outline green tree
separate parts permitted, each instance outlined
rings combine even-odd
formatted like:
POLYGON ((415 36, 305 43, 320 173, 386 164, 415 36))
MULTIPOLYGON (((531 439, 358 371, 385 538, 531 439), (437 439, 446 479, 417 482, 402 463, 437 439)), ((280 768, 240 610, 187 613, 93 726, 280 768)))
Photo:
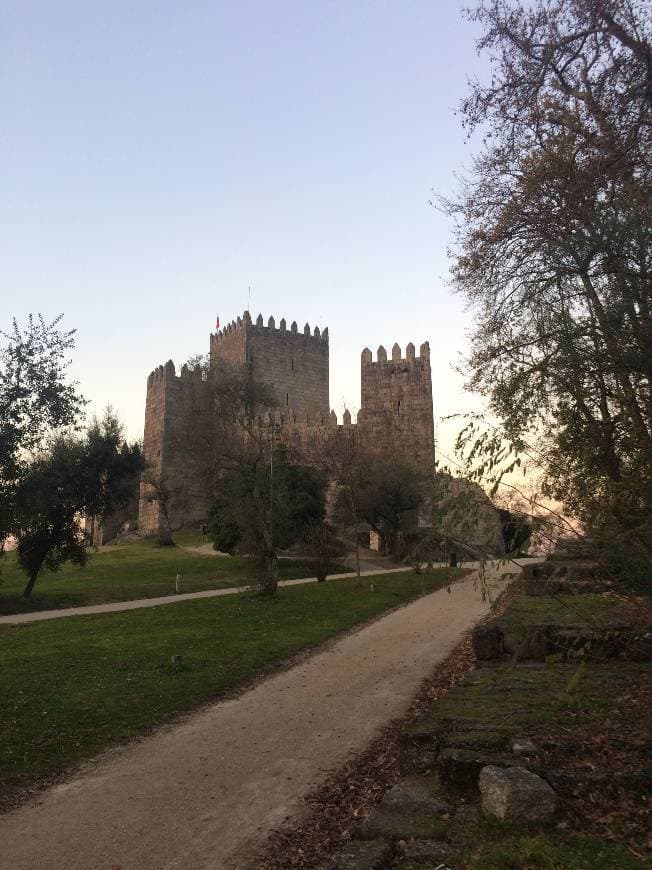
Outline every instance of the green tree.
POLYGON ((505 548, 505 552, 509 554, 517 554, 523 551, 527 552, 527 547, 529 543, 533 528, 531 517, 528 517, 505 508, 499 508, 498 511, 502 525, 502 532, 505 548))
POLYGON ((60 328, 62 314, 49 324, 40 316, 30 315, 23 329, 15 319, 9 332, 0 332, 0 550, 11 531, 15 519, 17 486, 25 473, 28 454, 39 449, 52 434, 77 424, 85 403, 77 391, 77 384, 66 382, 67 354, 74 346, 74 330, 64 331, 60 328))
POLYGON ((143 465, 139 445, 128 445, 122 438, 122 426, 109 408, 101 421, 94 420, 83 436, 63 435, 54 438, 48 446, 26 461, 15 494, 11 530, 17 540, 17 558, 28 579, 23 595, 30 598, 39 574, 45 570, 56 571, 67 561, 83 566, 88 558, 81 521, 84 516, 104 517, 127 502, 136 476, 143 465))
POLYGON ((80 481, 84 474, 84 446, 82 442, 71 438, 61 437, 53 442, 50 448, 29 462, 16 492, 14 530, 17 538, 17 558, 28 579, 22 597, 30 598, 39 574, 44 570, 56 571, 67 561, 82 566, 87 560, 84 533, 80 523, 80 515, 85 506, 83 485, 80 481))
POLYGON ((83 476, 80 482, 84 492, 85 508, 93 524, 96 517, 103 519, 127 504, 134 493, 140 473, 145 469, 145 463, 141 447, 138 442, 128 443, 124 436, 124 427, 110 405, 108 405, 100 421, 94 417, 86 431, 83 443, 84 460, 81 472, 83 476))
POLYGON ((533 453, 545 472, 544 493, 560 502, 590 530, 618 537, 648 565, 652 564, 652 202, 652 22, 649 4, 632 0, 537 0, 533 3, 489 0, 470 14, 484 29, 478 48, 490 56, 493 69, 489 84, 476 83, 460 109, 468 131, 481 130, 484 143, 457 199, 442 204, 457 220, 454 281, 475 309, 476 325, 470 359, 470 386, 488 397, 506 440, 533 453))
POLYGON ((335 512, 340 521, 357 527, 363 521, 384 538, 388 552, 399 557, 403 552, 405 535, 417 526, 418 512, 424 501, 426 478, 410 461, 388 454, 365 453, 359 450, 337 494, 335 512))
POLYGON ((212 510, 210 527, 215 547, 219 550, 230 553, 240 552, 255 557, 261 568, 263 592, 272 592, 276 590, 278 575, 278 550, 287 548, 309 536, 323 523, 325 514, 325 479, 316 469, 291 463, 284 448, 276 448, 269 464, 253 458, 248 461, 243 460, 219 478, 216 495, 212 510))
POLYGON ((238 550, 255 556, 261 568, 261 585, 264 592, 275 593, 278 581, 278 549, 298 541, 306 527, 324 516, 325 479, 314 469, 292 463, 276 442, 281 428, 275 416, 276 400, 272 387, 253 378, 250 367, 216 360, 210 372, 215 411, 216 475, 216 497, 211 520, 216 546, 228 552, 238 550))
POLYGON ((325 520, 314 524, 309 524, 303 534, 303 539, 306 545, 307 553, 312 561, 318 582, 325 582, 331 566, 335 560, 345 555, 346 551, 346 546, 343 540, 338 535, 336 526, 329 521, 325 520))

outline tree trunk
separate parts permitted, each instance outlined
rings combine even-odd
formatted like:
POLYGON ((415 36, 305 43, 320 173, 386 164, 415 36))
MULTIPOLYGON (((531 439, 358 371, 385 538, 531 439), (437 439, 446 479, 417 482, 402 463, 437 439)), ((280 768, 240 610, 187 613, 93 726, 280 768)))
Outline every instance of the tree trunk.
POLYGON ((169 524, 165 522, 159 524, 158 533, 158 542, 160 546, 174 546, 174 542, 171 530, 169 524))
POLYGON ((266 552, 263 557, 263 569, 261 581, 261 591, 267 594, 273 594, 277 591, 278 581, 278 558, 275 552, 266 552))
POLYGON ((356 521, 355 530, 356 559, 356 569, 357 579, 360 580, 360 556, 359 533, 359 526, 356 521))
POLYGON ((25 599, 30 600, 31 596, 38 574, 38 572, 34 572, 29 574, 29 579, 27 584, 23 592, 22 597, 25 599))

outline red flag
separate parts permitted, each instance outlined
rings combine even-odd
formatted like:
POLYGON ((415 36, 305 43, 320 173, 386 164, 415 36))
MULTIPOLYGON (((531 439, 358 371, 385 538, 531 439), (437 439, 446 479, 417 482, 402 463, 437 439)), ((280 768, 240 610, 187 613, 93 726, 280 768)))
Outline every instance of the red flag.
POLYGON ((216 318, 216 330, 219 330, 220 327, 219 314, 216 318))

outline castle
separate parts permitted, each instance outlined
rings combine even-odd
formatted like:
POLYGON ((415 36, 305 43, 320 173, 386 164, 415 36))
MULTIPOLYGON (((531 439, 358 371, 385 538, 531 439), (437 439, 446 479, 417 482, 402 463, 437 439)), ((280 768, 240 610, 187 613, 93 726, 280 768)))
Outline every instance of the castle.
MULTIPOLYGON (((218 360, 249 366, 255 380, 267 383, 273 390, 277 404, 270 416, 278 425, 279 437, 304 461, 311 462, 312 448, 325 438, 348 437, 369 450, 388 451, 406 457, 423 469, 434 468, 434 426, 429 342, 421 344, 418 356, 412 343, 408 344, 403 357, 399 345, 394 343, 389 360, 383 346, 378 347, 375 361, 366 347, 361 354, 361 407, 355 424, 346 410, 341 425, 329 404, 329 329, 311 331, 308 323, 300 332, 295 321, 288 327, 284 318, 277 325, 271 316, 265 326, 260 314, 254 323, 247 312, 210 337, 210 368, 214 369, 218 360)), ((144 439, 144 455, 149 467, 148 479, 159 483, 140 482, 138 527, 142 534, 157 533, 165 509, 172 528, 194 525, 207 518, 212 495, 210 470, 215 434, 211 425, 214 413, 210 379, 199 366, 193 369, 183 366, 178 376, 171 360, 148 375, 144 439), (161 504, 161 486, 167 493, 165 506, 161 504)))

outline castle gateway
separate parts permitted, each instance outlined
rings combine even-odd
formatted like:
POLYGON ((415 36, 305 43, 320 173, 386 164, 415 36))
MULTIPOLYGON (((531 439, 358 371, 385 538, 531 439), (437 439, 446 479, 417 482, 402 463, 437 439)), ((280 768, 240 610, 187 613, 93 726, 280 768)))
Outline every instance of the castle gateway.
MULTIPOLYGON (((269 384, 277 401, 272 413, 280 439, 305 463, 313 460, 315 446, 328 438, 349 437, 366 450, 391 452, 407 458, 424 470, 434 467, 434 428, 429 342, 421 344, 418 356, 412 343, 407 344, 404 357, 395 343, 389 359, 383 346, 379 346, 375 361, 366 347, 361 354, 361 407, 355 424, 346 410, 340 425, 334 411, 329 411, 329 329, 311 331, 307 323, 301 332, 294 321, 289 328, 283 318, 277 326, 272 316, 265 325, 260 314, 254 323, 247 313, 210 337, 210 366, 214 371, 219 361, 249 366, 254 379, 269 384)), ((144 453, 152 483, 141 482, 138 525, 142 533, 157 533, 162 509, 167 510, 172 529, 197 524, 207 518, 212 497, 211 473, 215 434, 211 425, 214 415, 210 377, 199 367, 193 369, 183 366, 178 376, 171 360, 148 375, 144 439, 144 453), (166 492, 166 506, 161 505, 160 491, 166 492)))

